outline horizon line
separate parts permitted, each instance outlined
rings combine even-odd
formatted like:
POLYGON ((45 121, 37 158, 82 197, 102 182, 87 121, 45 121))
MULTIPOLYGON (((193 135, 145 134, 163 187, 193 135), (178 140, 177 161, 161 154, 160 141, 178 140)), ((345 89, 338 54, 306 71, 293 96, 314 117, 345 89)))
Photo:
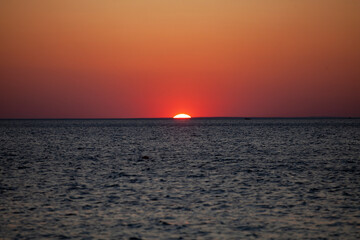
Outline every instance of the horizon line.
MULTIPOLYGON (((281 117, 277 116, 273 117, 249 117, 240 116, 242 117, 236 116, 215 116, 210 117, 192 117, 185 120, 194 119, 211 119, 218 118, 216 119, 222 118, 222 119, 226 118, 231 119, 242 119, 246 120, 255 119, 359 119, 360 117, 360 116, 356 117, 350 116, 316 116, 294 117, 281 117)), ((153 119, 175 119, 172 117, 129 117, 111 118, 103 117, 105 118, 99 117, 91 117, 87 118, 83 117, 78 117, 80 118, 74 117, 57 118, 47 117, 43 118, 39 117, 41 118, 0 118, 0 120, 130 120, 153 119)))

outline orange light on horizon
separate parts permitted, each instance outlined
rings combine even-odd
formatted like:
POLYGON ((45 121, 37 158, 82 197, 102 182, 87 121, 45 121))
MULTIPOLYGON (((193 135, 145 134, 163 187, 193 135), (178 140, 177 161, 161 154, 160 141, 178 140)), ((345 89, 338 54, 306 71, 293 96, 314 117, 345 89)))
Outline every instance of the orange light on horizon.
POLYGON ((173 117, 175 119, 189 119, 192 117, 190 115, 186 114, 178 114, 173 117))

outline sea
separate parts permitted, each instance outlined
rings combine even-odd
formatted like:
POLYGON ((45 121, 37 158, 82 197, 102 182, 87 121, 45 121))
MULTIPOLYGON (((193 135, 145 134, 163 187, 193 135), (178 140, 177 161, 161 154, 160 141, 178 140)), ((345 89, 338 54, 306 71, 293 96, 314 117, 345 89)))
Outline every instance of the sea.
POLYGON ((194 118, 190 119, 102 119, 0 120, 0 239, 190 239, 360 239, 360 119, 330 118, 267 119, 263 118, 194 118))

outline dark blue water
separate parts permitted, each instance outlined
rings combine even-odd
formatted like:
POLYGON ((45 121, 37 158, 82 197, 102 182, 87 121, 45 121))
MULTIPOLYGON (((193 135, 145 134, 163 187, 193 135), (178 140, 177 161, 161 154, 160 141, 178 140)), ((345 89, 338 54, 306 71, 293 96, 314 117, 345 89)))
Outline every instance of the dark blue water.
POLYGON ((197 239, 360 239, 360 119, 196 119, 184 120, 162 119, 141 120, 0 120, 0 239, 197 239))

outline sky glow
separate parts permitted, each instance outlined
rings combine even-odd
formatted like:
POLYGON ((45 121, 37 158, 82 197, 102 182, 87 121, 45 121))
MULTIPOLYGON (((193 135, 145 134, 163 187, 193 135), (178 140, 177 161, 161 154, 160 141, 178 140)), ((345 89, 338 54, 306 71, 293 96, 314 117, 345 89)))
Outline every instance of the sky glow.
POLYGON ((281 0, 237 1, 231 0, 155 1, 139 0, 126 1, 62 0, 44 1, 38 0, 0 1, 0 118, 123 118, 170 117, 180 112, 189 112, 194 117, 228 116, 271 117, 341 116, 360 117, 360 1, 344 0, 303 0, 295 1, 281 0))

